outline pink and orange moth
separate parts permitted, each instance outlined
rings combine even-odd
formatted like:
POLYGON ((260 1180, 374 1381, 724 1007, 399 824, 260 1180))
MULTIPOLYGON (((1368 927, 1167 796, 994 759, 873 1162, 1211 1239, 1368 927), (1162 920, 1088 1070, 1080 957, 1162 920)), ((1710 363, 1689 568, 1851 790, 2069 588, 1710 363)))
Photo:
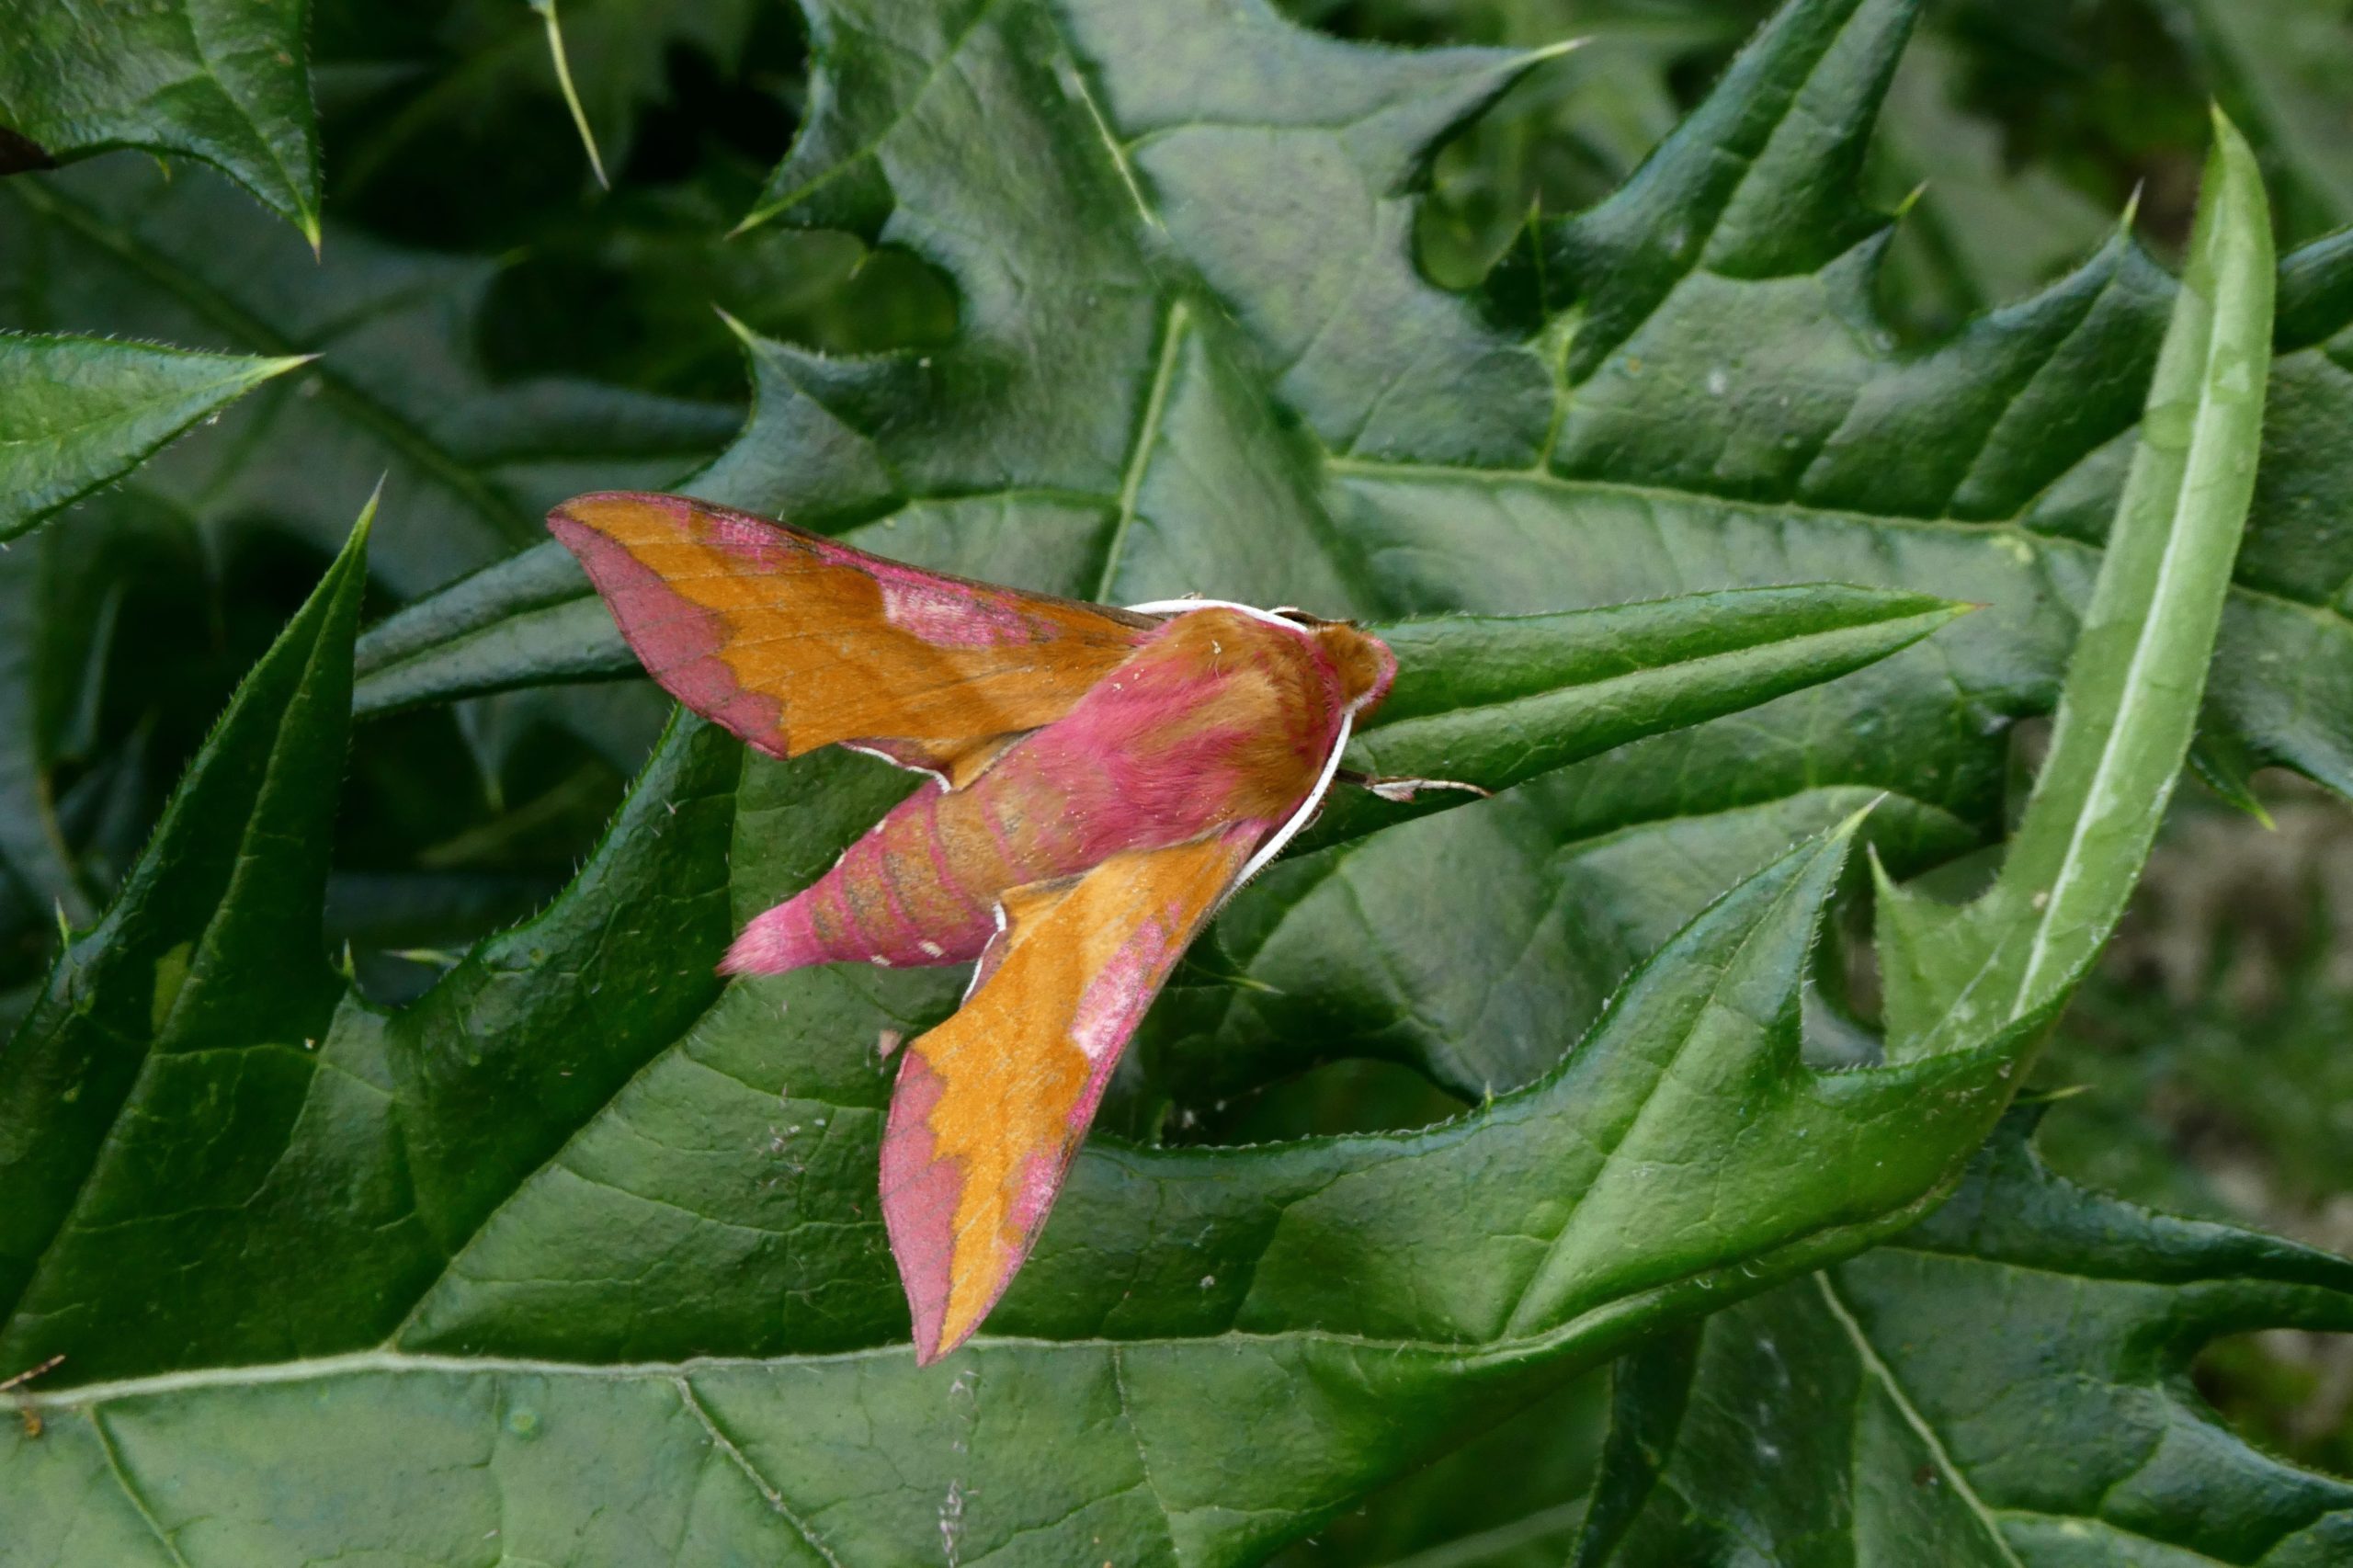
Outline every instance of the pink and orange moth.
MULTIPOLYGON (((912 1312, 918 1361, 933 1362, 975 1332, 1028 1255, 1126 1043, 1186 948, 1220 904, 1305 824, 1334 781, 1353 722, 1383 700, 1397 669, 1386 644, 1347 623, 1202 599, 1111 608, 917 570, 759 517, 680 496, 615 492, 581 496, 551 513, 551 529, 579 558, 647 672, 687 707, 779 758, 835 744, 874 755, 927 778, 809 887, 749 922, 721 965, 726 973, 774 974, 826 962, 976 966, 960 1010, 904 1050, 880 1152, 881 1211, 912 1312)), ((1386 794, 1421 781, 1379 781, 1386 794)))

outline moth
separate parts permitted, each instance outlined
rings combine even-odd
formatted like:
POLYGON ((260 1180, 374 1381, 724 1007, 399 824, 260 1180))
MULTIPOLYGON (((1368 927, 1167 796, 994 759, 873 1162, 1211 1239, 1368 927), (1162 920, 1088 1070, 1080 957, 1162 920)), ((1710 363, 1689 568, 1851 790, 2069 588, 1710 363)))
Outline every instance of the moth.
MULTIPOLYGON (((1352 726, 1388 695, 1398 666, 1387 644, 1345 621, 1193 598, 1113 608, 915 569, 770 520, 681 496, 608 492, 576 497, 550 514, 550 528, 578 557, 646 671, 684 705, 779 758, 840 744, 923 775, 926 780, 807 888, 750 921, 724 957, 722 972, 772 975, 823 962, 976 966, 958 1012, 904 1048, 881 1150, 881 1209, 912 1313, 918 1362, 933 1362, 975 1332, 1028 1256, 1125 1045, 1191 940, 1222 903, 1304 827, 1335 781, 1352 726)), ((1436 781, 1358 779, 1394 797, 1436 781)))

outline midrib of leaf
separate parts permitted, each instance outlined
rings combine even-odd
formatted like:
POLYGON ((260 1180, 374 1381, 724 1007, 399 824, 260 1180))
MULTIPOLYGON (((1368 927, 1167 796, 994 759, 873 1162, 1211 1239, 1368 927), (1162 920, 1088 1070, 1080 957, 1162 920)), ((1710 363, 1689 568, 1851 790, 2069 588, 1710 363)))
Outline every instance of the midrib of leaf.
POLYGON ((2212 1564, 2217 1568, 2245 1568, 2231 1559, 2219 1558, 2118 1522, 2104 1516, 2089 1518, 2073 1513, 2015 1506, 2000 1509, 2000 1517, 2029 1520, 2052 1519, 2064 1521, 2081 1528, 2086 1526, 2135 1541, 2144 1541, 2166 1552, 2166 1564, 2183 1561, 2212 1564))
MULTIPOLYGON (((1997 1260, 2005 1272, 2041 1276, 2072 1282, 2133 1285, 2147 1285, 2148 1278, 2123 1268, 2089 1266, 2079 1261, 2063 1265, 2033 1262, 2005 1255, 1997 1260)), ((1904 1236, 1878 1250, 1887 1254, 1906 1254, 1956 1263, 1984 1262, 1982 1255, 1959 1247, 1938 1244, 1916 1236, 1904 1236)), ((2244 1269, 2234 1273, 2207 1277, 2226 1283, 2260 1286, 2279 1283, 2278 1278, 2253 1269, 2244 1269)), ((2353 1298, 2353 1276, 2341 1290, 2353 1298)), ((2147 1210, 2164 1219, 2176 1218, 2162 1210, 2147 1210)), ((2335 1265, 2344 1262, 2331 1255, 2328 1260, 2335 1265)), ((2190 1224, 2215 1223, 2211 1221, 2183 1221, 2190 1224)))
MULTIPOLYGON (((1794 501, 1731 497, 1706 491, 1587 477, 1568 477, 1538 469, 1497 470, 1439 464, 1403 462, 1332 456, 1328 467, 1341 477, 1392 483, 1482 486, 1498 490, 1520 484, 1548 490, 1568 497, 1606 496, 1707 507, 1884 530, 1936 531, 1990 539, 2010 537, 2036 551, 2067 550, 2096 561, 2105 549, 2064 534, 2040 532, 2023 520, 2031 505, 2008 519, 1982 519, 1872 513, 1794 501)), ((2298 599, 2276 590, 2234 581, 2229 587, 2233 596, 2266 604, 2332 626, 2353 627, 2353 614, 2334 600, 2298 599)))
MULTIPOLYGON (((285 784, 284 769, 290 764, 283 748, 272 748, 256 793, 254 805, 240 831, 237 854, 220 901, 197 938, 183 979, 172 999, 170 1010, 153 1033, 159 1039, 168 1039, 182 1009, 200 986, 217 949, 225 917, 245 903, 240 895, 260 861, 254 848, 256 838, 277 828, 270 809, 285 784)), ((298 723, 303 710, 313 705, 313 676, 330 653, 331 637, 321 634, 314 635, 280 728, 298 723)), ((370 496, 357 523, 355 550, 362 551, 376 511, 378 496, 370 496)), ((143 1080, 155 1059, 153 1050, 141 1068, 143 1080)), ((301 963, 303 956, 288 955, 289 963, 301 963)))
POLYGON ((546 42, 562 98, 571 117, 598 186, 609 191, 611 183, 583 102, 575 86, 561 28, 556 0, 539 0, 534 8, 539 9, 544 23, 546 42))
MULTIPOLYGON (((1715 1007, 1726 983, 1739 980, 1755 941, 1777 928, 1772 912, 1758 918, 1740 937, 1723 960, 1704 998, 1692 1009, 1694 1024, 1681 1032, 1673 1051, 1654 1069, 1651 1084, 1631 1114, 1615 1129, 1583 1192, 1564 1204, 1561 1223, 1518 1285, 1505 1318, 1505 1336, 1520 1324, 1532 1295, 1549 1281, 1563 1248, 1584 1213, 1586 1197, 1604 1182, 1617 1165, 1621 1152, 1659 1102, 1659 1087, 1670 1081, 1706 1014, 1715 1007)), ((1843 854, 1867 813, 1858 812, 1830 834, 1817 854, 1843 854)), ((1809 896, 1806 879, 1794 877, 1772 902, 1774 913, 1809 896)), ((1541 1085, 1564 1070, 1576 1051, 1574 1045, 1559 1068, 1537 1081, 1541 1085)), ((1597 1034, 1607 1023, 1607 1013, 1593 1031, 1597 1034)))
MULTIPOLYGON (((1146 197, 1136 176, 1127 147, 1120 142, 1099 102, 1094 85, 1066 38, 1062 40, 1072 65, 1067 75, 1135 208, 1148 226, 1165 233, 1165 225, 1146 197)), ((1055 18, 1058 33, 1060 17, 1055 18)))
POLYGON ((90 1426, 107 1463, 109 1474, 159 1546, 179 1568, 191 1568, 155 1517, 144 1495, 132 1481, 123 1462, 115 1438, 106 1423, 103 1411, 92 1411, 90 1417, 90 1426))
MULTIPOLYGON (((18 181, 14 194, 45 218, 58 222, 143 276, 225 334, 262 351, 283 357, 305 356, 303 347, 148 245, 45 187, 18 181)), ((522 540, 517 515, 482 478, 408 420, 338 374, 330 356, 317 356, 313 369, 322 398, 449 486, 500 536, 522 540)), ((334 324, 340 330, 367 317, 347 315, 334 324)), ((379 311, 400 301, 395 294, 378 305, 379 311)))
MULTIPOLYGON (((1568 366, 1582 319, 1582 311, 1573 305, 1554 317, 1539 339, 1551 386, 1552 403, 1545 431, 1528 473, 1550 477, 1554 458, 1575 393, 1575 384, 1570 380, 1568 366)), ((1540 296, 1545 288, 1541 247, 1537 248, 1535 262, 1540 296)), ((1375 470, 1384 465, 1363 460, 1359 466, 1375 470)))
MULTIPOLYGON (((1949 1479, 2012 1563, 2019 1562, 1997 1527, 2001 1518, 2056 1519, 2092 1526, 2206 1562, 2224 1564, 2232 1560, 2217 1558, 2177 1540, 2140 1530, 2109 1517, 2096 1507, 2081 1512, 2006 1505, 1997 1508, 1983 1502, 1935 1432, 1934 1426, 1912 1402, 1878 1353, 1876 1346, 1836 1292, 1831 1269, 1813 1276, 1827 1308, 1855 1346, 1859 1360, 1886 1391, 1911 1428, 1927 1444, 1942 1473, 1949 1479)), ((2005 1273, 2038 1275, 2062 1280, 2147 1287, 2152 1277, 2122 1268, 2105 1269, 2075 1263, 2063 1267, 2002 1255, 1997 1263, 2005 1273)), ((1987 1257, 1966 1250, 1931 1244, 1917 1237, 1901 1237, 1880 1249, 1890 1254, 1911 1254, 1954 1263, 1986 1263, 1987 1257)), ((2237 1283, 2257 1286, 2278 1283, 2277 1278, 2250 1270, 2200 1278, 2206 1287, 2237 1283)), ((2107 1485, 2101 1502, 2136 1474, 2138 1470, 2121 1474, 2107 1485)))
POLYGON ((1136 1419, 1134 1405, 1127 1385, 1123 1349, 1114 1346, 1108 1357, 1121 1424, 1128 1429, 1137 1453, 1139 1474, 1161 1520, 1173 1559, 1176 1554, 1173 1515, 1153 1477, 1149 1449, 1141 1426, 1136 1419))
MULTIPOLYGON (((1119 510, 1093 597, 1099 601, 1109 598, 1137 512, 1139 497, 1152 463, 1175 374, 1191 330, 1189 303, 1179 294, 1172 299, 1165 313, 1146 403, 1124 468, 1117 503, 1119 510)), ((1127 152, 1097 100, 1093 85, 1065 31, 1062 17, 1048 9, 1045 14, 1065 63, 1064 81, 1074 90, 1131 204, 1134 217, 1149 229, 1166 233, 1166 225, 1141 187, 1127 152)), ((939 74, 1000 2, 986 0, 892 122, 860 153, 870 156, 892 127, 915 110, 939 74)), ((1342 580, 1354 586, 1352 574, 1336 559, 1342 580)), ((812 185, 779 207, 803 199, 816 185, 812 185)))
POLYGON ((1935 1050, 1975 1017, 1972 999, 1986 992, 1996 1014, 2015 1023, 2059 1005, 2119 916, 2131 883, 2112 875, 2118 858, 2144 858, 2187 749, 2251 498, 2276 317, 2269 213, 2251 149, 2217 109, 2188 268, 2177 294, 2098 584, 2085 614, 2086 638, 2128 629, 2133 648, 2113 692, 2094 644, 2080 639, 2058 710, 2052 748, 1995 885, 1968 906, 1939 905, 1881 881, 1880 948, 1890 969, 1891 1052, 1935 1050), (2148 421, 2186 405, 2195 409, 2179 459, 2169 437, 2150 438, 2148 421), (2111 835, 2100 865, 2086 853, 2093 832, 2111 835), (2161 774, 2151 774, 2153 743, 2170 753, 2161 774))
MULTIPOLYGON (((337 193, 362 191, 417 131, 454 108, 478 102, 509 72, 550 53, 559 75, 569 75, 563 50, 550 48, 557 25, 551 6, 544 23, 519 19, 494 40, 464 55, 365 141, 342 157, 347 168, 337 193)), ((576 101, 568 91, 564 95, 591 159, 597 162, 600 183, 605 183, 599 156, 576 101)), ((574 23, 581 22, 580 10, 597 8, 600 0, 567 0, 574 23)), ((630 0, 607 0, 617 8, 630 0)))
MULTIPOLYGON (((1169 304, 1143 415, 1125 467, 1118 500, 1119 515, 1094 596, 1099 600, 1109 596, 1137 511, 1138 499, 1151 466, 1169 389, 1191 328, 1189 303, 1177 292, 1169 304)), ((1128 153, 1142 138, 1122 142, 1099 103, 1092 82, 1059 14, 1040 7, 1065 63, 1064 80, 1078 97, 1131 202, 1135 221, 1165 236, 1168 226, 1142 187, 1128 153)), ((912 113, 937 78, 1002 0, 986 0, 891 122, 859 152, 858 157, 870 156, 899 121, 912 113)), ((1348 555, 1333 548, 1332 521, 1323 506, 1314 506, 1309 522, 1317 547, 1342 584, 1356 595, 1369 598, 1361 574, 1348 555)), ((846 159, 790 198, 756 210, 736 232, 802 199, 857 160, 846 159)), ((1529 52, 1527 64, 1552 57, 1573 46, 1564 44, 1529 52)), ((1316 450, 1328 460, 1333 454, 1311 427, 1307 432, 1316 450)), ((1137 244, 1148 268, 1154 267, 1152 247, 1137 244)))
MULTIPOLYGON (((2226 483, 2234 450, 2230 429, 2231 405, 2216 394, 2215 364, 2243 324, 2234 307, 2227 273, 2238 256, 2220 239, 2215 244, 2214 290, 2198 361, 2197 385, 2199 406, 2189 450, 2171 504, 2176 516, 2226 483)), ((2051 958, 2052 934, 2059 929, 2063 906, 2084 867, 2083 846, 2087 830, 2106 819, 2130 726, 2120 722, 2109 737, 2079 811, 2033 939, 2011 1008, 2011 1017, 2023 1017, 2034 1001, 2036 985, 2051 958)), ((2149 608, 2139 623, 2118 711, 2128 715, 2141 710, 2154 663, 2177 637, 2186 614, 2177 612, 2175 599, 2185 592, 2196 597, 2199 584, 2181 585, 2183 565, 2204 541, 2200 529, 2178 520, 2170 532, 2149 608)), ((2272 264, 2266 231, 2256 263, 2268 286, 2272 264)), ((2268 347, 2271 327, 2269 302, 2267 298, 2259 341, 2268 347)), ((2210 180, 2208 200, 2219 204, 2226 199, 2222 187, 2210 180)), ((2267 361, 2252 393, 2259 401, 2268 369, 2267 361)))
POLYGON ((816 1554, 833 1568, 843 1568, 838 1558, 827 1548, 797 1510, 789 1504, 779 1487, 754 1465, 736 1442, 722 1427, 696 1396, 690 1381, 681 1375, 671 1379, 684 1409, 700 1425, 711 1442, 746 1478, 777 1515, 784 1519, 816 1554))
MULTIPOLYGON (((243 1389, 369 1374, 515 1375, 581 1379, 662 1381, 705 1372, 905 1360, 909 1346, 897 1343, 833 1351, 783 1354, 774 1357, 699 1357, 673 1361, 591 1363, 511 1357, 414 1353, 381 1348, 271 1362, 204 1368, 80 1384, 51 1392, 25 1387, 0 1396, 11 1408, 84 1410, 129 1400, 222 1389, 243 1389)), ((1222 1343, 1279 1344, 1311 1341, 1370 1351, 1434 1356, 1453 1359, 1491 1347, 1440 1341, 1386 1339, 1312 1328, 1270 1333, 1229 1329, 1212 1336, 1144 1336, 1124 1340, 1090 1336, 1055 1339, 983 1334, 968 1342, 973 1346, 1061 1351, 1119 1351, 1222 1343)), ((1551 1339, 1522 1342, 1509 1348, 1536 1346, 1551 1339)))
MULTIPOLYGON (((199 1368, 83 1383, 48 1392, 28 1386, 0 1396, 0 1406, 42 1410, 89 1410, 122 1401, 212 1390, 272 1386, 341 1377, 377 1374, 514 1375, 599 1380, 662 1381, 705 1372, 813 1367, 905 1359, 905 1343, 886 1343, 840 1350, 782 1353, 773 1357, 705 1356, 670 1361, 582 1362, 511 1356, 402 1351, 386 1346, 278 1361, 199 1368)), ((1690 1281, 1686 1278, 1640 1290, 1586 1311, 1539 1335, 1477 1342, 1387 1337, 1307 1326, 1268 1331, 1228 1327, 1209 1335, 1046 1337, 982 1333, 968 1342, 977 1347, 1115 1354, 1140 1349, 1199 1347, 1209 1345, 1281 1345, 1310 1342, 1371 1353, 1433 1358, 1463 1367, 1527 1359, 1609 1327, 1615 1322, 1656 1304, 1657 1297, 1690 1281)), ((1847 1242, 1856 1234, 1890 1233, 1914 1222, 1945 1195, 1941 1191, 1893 1216, 1813 1233, 1791 1245, 1810 1251, 1821 1240, 1842 1256, 1860 1250, 1847 1242)), ((1406 1142, 1419 1133, 1365 1134, 1353 1141, 1406 1142)), ((1726 1307, 1740 1297, 1726 1294, 1726 1307)))
POLYGON ((1148 470, 1165 413, 1167 393, 1189 328, 1189 309, 1181 298, 1171 303, 1165 314, 1157 361, 1147 401, 1128 460, 1117 501, 1118 515, 1093 597, 1100 602, 1110 595, 1136 514, 1138 498, 1148 470))
POLYGON ((1863 1369, 1885 1393, 1904 1422, 1929 1452, 1939 1473, 1948 1479, 1979 1524, 1984 1535, 2010 1568, 2026 1568, 2004 1537, 1995 1514, 1979 1496, 1934 1429, 1878 1354, 1875 1346, 1837 1294, 1827 1270, 1813 1276, 1825 1307, 1848 1338, 1863 1369))

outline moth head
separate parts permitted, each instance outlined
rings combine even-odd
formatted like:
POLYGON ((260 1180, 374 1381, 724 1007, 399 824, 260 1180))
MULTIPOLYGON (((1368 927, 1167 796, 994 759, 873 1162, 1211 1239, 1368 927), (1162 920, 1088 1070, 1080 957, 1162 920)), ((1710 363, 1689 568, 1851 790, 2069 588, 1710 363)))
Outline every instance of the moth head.
POLYGON ((1339 675, 1350 712, 1364 714, 1378 707, 1389 693, 1397 673, 1397 659, 1385 642, 1346 621, 1322 621, 1290 612, 1308 630, 1339 675))

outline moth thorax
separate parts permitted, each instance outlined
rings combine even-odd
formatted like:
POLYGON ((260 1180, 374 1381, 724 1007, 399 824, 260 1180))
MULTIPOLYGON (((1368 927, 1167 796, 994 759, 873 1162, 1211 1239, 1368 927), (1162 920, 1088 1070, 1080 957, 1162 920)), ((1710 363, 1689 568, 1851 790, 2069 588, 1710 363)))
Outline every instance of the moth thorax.
POLYGON ((1324 622, 1313 631, 1317 643, 1338 674, 1350 710, 1362 713, 1376 708, 1388 694, 1398 668, 1393 653, 1382 641, 1343 622, 1324 622))

